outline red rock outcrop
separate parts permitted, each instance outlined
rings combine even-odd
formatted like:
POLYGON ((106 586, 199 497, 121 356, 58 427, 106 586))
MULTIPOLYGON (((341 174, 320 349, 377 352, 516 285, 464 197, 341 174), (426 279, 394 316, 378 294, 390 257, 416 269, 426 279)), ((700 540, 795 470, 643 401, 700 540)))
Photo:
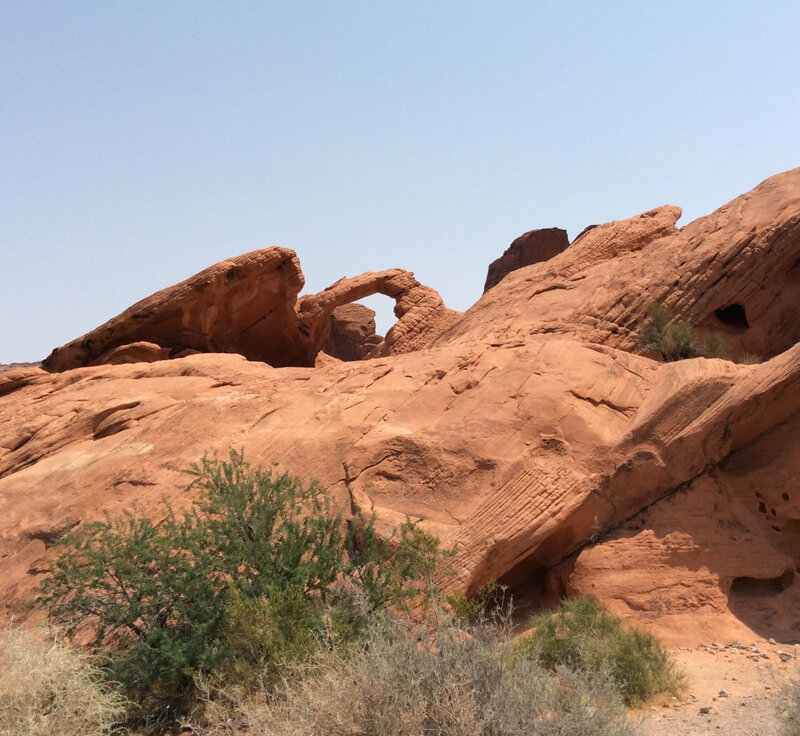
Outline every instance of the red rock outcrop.
POLYGON ((0 373, 0 596, 7 616, 30 597, 52 554, 49 544, 68 526, 131 506, 155 515, 165 493, 175 506, 188 502, 178 470, 205 454, 242 448, 251 462, 273 464, 327 485, 343 507, 371 509, 387 527, 410 517, 458 548, 455 572, 445 583, 472 592, 492 578, 511 584, 516 595, 590 591, 620 613, 687 643, 701 640, 711 628, 786 638, 800 627, 796 606, 800 585, 791 572, 800 564, 797 431, 800 427, 800 343, 783 350, 797 326, 797 264, 800 259, 800 168, 772 178, 718 211, 678 230, 678 208, 661 207, 638 217, 592 228, 555 258, 511 272, 463 316, 452 312, 407 272, 391 271, 348 279, 298 302, 295 312, 310 345, 324 344, 333 309, 377 291, 396 298, 399 321, 369 361, 275 368, 234 355, 205 354, 149 363, 84 367, 53 374, 34 367, 0 373), (716 310, 740 303, 749 325, 730 339, 735 348, 775 356, 756 366, 702 358, 664 365, 636 353, 635 329, 649 302, 664 300, 680 316, 703 326, 719 319, 716 310))
POLYGON ((283 248, 271 248, 246 254, 219 263, 174 286, 166 288, 139 302, 91 332, 53 351, 42 364, 46 370, 57 372, 88 365, 103 364, 114 350, 119 358, 123 346, 144 342, 154 344, 174 356, 188 349, 204 352, 237 352, 250 359, 278 365, 308 364, 306 341, 298 333, 298 322, 294 309, 296 298, 304 283, 299 261, 293 251, 283 248))
POLYGON ((326 354, 343 361, 349 361, 362 360, 383 342, 383 337, 376 334, 375 312, 362 304, 353 303, 343 305, 336 308, 331 315, 331 325, 329 337, 322 349, 326 354))
POLYGON ((563 253, 546 262, 511 272, 503 281, 503 289, 492 289, 440 340, 471 343, 477 340, 498 343, 536 333, 571 335, 581 340, 635 351, 637 329, 649 304, 661 300, 677 315, 704 330, 723 333, 731 357, 738 358, 748 354, 767 358, 778 354, 800 340, 800 261, 797 244, 800 221, 800 168, 773 177, 712 213, 679 229, 674 225, 681 213, 678 207, 661 207, 628 220, 597 226, 585 232, 563 253))
POLYGON ((53 351, 41 364, 48 371, 57 372, 90 365, 158 360, 185 356, 194 352, 240 354, 251 360, 264 362, 276 367, 312 366, 329 337, 333 312, 339 307, 379 292, 396 300, 395 313, 398 319, 383 341, 372 341, 371 355, 389 355, 417 349, 453 323, 458 313, 448 309, 437 292, 419 283, 410 272, 397 269, 342 279, 318 294, 296 298, 305 281, 296 254, 287 248, 274 247, 252 252, 215 264, 185 281, 162 290, 136 304, 89 333, 53 351))
POLYGON ((4 364, 0 364, 0 372, 3 372, 16 369, 37 366, 41 363, 31 362, 18 362, 16 363, 4 364))
POLYGON ((489 266, 484 286, 484 293, 501 281, 508 273, 523 267, 546 261, 562 252, 568 247, 569 243, 566 231, 558 228, 549 228, 530 231, 515 239, 501 257, 492 262, 489 266))

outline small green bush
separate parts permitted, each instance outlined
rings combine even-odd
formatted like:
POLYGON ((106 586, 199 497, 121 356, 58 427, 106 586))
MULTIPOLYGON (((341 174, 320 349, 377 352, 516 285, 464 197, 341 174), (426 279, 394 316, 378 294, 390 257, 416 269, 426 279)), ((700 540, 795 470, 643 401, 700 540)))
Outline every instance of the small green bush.
POLYGON ((107 655, 110 675, 149 711, 180 712, 192 693, 194 672, 211 671, 229 654, 222 631, 232 590, 254 600, 298 589, 304 595, 321 595, 336 579, 343 567, 345 550, 340 518, 332 512, 329 498, 318 485, 303 486, 297 479, 284 474, 280 478, 245 463, 242 456, 232 452, 229 462, 205 460, 192 468, 193 485, 203 492, 196 506, 180 519, 169 510, 161 524, 131 515, 78 528, 61 540, 62 553, 42 587, 38 602, 69 635, 91 632, 94 647, 107 655))
POLYGON ((646 351, 659 353, 665 362, 670 362, 697 357, 724 358, 727 352, 724 340, 718 333, 711 333, 700 338, 694 326, 683 320, 675 320, 671 311, 662 302, 656 302, 647 307, 647 318, 639 327, 639 344, 646 351))
POLYGON ((781 714, 781 729, 780 736, 800 736, 800 682, 795 684, 783 690, 781 700, 784 705, 784 710, 781 714))
POLYGON ((243 732, 264 733, 273 736, 355 736, 362 733, 371 736, 531 736, 628 736, 634 732, 627 722, 625 709, 611 679, 595 673, 587 675, 561 668, 552 674, 530 659, 513 661, 509 656, 511 644, 508 631, 484 624, 463 628, 442 620, 411 632, 393 625, 373 626, 363 644, 344 657, 329 654, 318 660, 312 675, 292 685, 279 697, 244 698, 234 693, 227 709, 216 711, 212 720, 192 725, 195 732, 204 736, 227 734, 231 724, 243 732))
POLYGON ((683 679, 669 655, 652 635, 633 629, 623 628, 620 620, 589 598, 581 597, 563 602, 556 612, 538 615, 532 620, 533 634, 517 644, 517 656, 534 659, 552 671, 562 665, 574 670, 589 672, 608 672, 616 683, 626 703, 631 704, 645 701, 660 693, 675 693, 682 687, 683 679))
POLYGON ((119 722, 125 715, 125 700, 104 682, 104 674, 85 657, 61 643, 55 632, 47 629, 29 630, 8 627, 0 632, 0 736, 50 736, 55 733, 64 736, 98 736, 112 732, 115 723, 119 722))

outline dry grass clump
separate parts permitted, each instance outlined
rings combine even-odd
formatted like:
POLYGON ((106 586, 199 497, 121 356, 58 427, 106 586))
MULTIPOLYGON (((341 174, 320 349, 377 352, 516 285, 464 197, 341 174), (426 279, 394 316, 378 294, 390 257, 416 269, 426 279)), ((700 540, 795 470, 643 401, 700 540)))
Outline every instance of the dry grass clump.
POLYGON ((50 736, 55 733, 64 736, 97 736, 110 733, 115 725, 125 714, 125 700, 101 682, 103 673, 79 653, 61 643, 53 631, 44 628, 32 631, 9 627, 0 632, 0 736, 50 736))
POLYGON ((612 681, 601 674, 587 675, 561 668, 552 674, 532 660, 512 660, 509 634, 481 624, 466 630, 448 625, 415 632, 413 636, 392 627, 374 628, 364 645, 344 657, 328 655, 317 662, 317 669, 278 697, 233 697, 227 713, 207 711, 206 727, 195 726, 196 732, 207 736, 236 733, 237 728, 265 736, 421 736, 431 734, 439 736, 628 736, 635 733, 626 720, 625 709, 612 681))

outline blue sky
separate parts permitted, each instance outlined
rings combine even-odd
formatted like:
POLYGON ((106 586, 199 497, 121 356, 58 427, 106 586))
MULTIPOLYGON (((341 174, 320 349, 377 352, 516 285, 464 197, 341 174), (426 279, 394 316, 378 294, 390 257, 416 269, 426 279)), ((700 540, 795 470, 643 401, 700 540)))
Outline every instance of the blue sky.
MULTIPOLYGON (((3 0, 0 7, 0 362, 37 360, 138 300, 223 258, 277 243, 294 249, 301 259, 308 291, 318 291, 342 276, 393 267, 410 269, 455 309, 466 309, 480 296, 487 266, 516 236, 531 228, 560 226, 573 237, 588 224, 623 218, 666 202, 684 207, 683 223, 707 213, 771 175, 800 164, 800 4, 796 0, 748 2, 416 2, 112 2, 3 0)), ((390 323, 391 303, 375 296, 384 330, 390 323)))

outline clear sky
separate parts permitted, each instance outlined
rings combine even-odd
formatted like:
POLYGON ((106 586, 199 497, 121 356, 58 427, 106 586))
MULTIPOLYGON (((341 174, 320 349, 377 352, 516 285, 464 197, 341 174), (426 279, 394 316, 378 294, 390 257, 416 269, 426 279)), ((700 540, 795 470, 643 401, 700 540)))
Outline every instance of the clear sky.
MULTIPOLYGON (((666 202, 684 207, 683 224, 712 210, 773 174, 800 165, 800 2, 796 0, 557 1, 490 2, 418 0, 209 2, 0 0, 0 362, 39 360, 57 346, 93 328, 137 301, 226 257, 275 244, 293 248, 300 257, 308 291, 318 291, 342 276, 393 267, 410 269, 455 309, 466 309, 480 296, 488 264, 526 229, 559 226, 573 237, 587 225, 627 217, 666 202)), ((372 297, 385 331, 392 313, 389 299, 372 297)))

